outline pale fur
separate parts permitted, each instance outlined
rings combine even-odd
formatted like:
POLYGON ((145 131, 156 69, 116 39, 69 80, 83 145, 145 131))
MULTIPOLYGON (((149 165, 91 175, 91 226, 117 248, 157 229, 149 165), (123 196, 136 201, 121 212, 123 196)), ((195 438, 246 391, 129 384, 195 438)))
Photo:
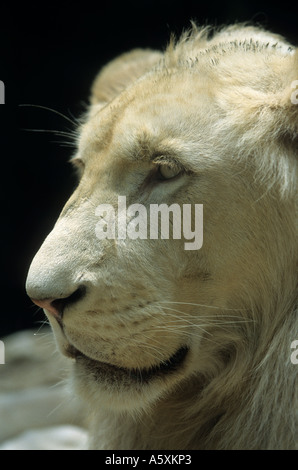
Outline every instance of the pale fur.
POLYGON ((208 28, 200 29, 195 26, 177 41, 173 39, 164 53, 138 50, 124 55, 107 65, 95 80, 92 89, 91 106, 81 127, 75 162, 82 167, 80 183, 31 265, 27 282, 27 293, 35 299, 66 297, 82 284, 86 287, 86 296, 66 308, 63 315, 63 331, 52 315, 47 312, 61 352, 75 357, 74 347, 95 361, 87 362, 79 356, 74 361, 73 387, 90 406, 91 432, 90 447, 98 449, 294 449, 297 444, 297 365, 291 363, 291 342, 297 338, 297 168, 298 106, 292 102, 293 81, 298 79, 298 51, 281 37, 251 26, 235 25, 211 34, 208 28), (184 251, 182 240, 98 240, 95 236, 95 209, 100 202, 116 205, 117 195, 126 195, 129 203, 200 203, 204 205, 204 246, 196 252, 184 251), (190 347, 186 360, 176 372, 145 384, 137 384, 127 376, 100 375, 96 360, 126 369, 147 369, 166 360, 182 345, 190 347), (145 185, 154 164, 148 160, 151 156, 162 157, 174 158, 190 170, 171 182, 145 185))

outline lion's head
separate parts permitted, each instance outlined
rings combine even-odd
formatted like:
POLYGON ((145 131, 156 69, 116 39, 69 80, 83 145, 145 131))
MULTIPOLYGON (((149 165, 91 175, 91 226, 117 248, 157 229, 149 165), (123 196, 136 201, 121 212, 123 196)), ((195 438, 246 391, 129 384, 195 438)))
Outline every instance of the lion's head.
POLYGON ((259 448, 277 445, 293 447, 294 436, 275 414, 273 407, 278 405, 289 414, 296 370, 289 364, 291 331, 294 335, 297 273, 297 152, 298 106, 293 99, 293 84, 298 78, 298 52, 279 37, 251 27, 234 26, 222 30, 210 38, 207 30, 194 29, 176 43, 172 41, 164 54, 148 50, 136 50, 122 56, 106 66, 96 79, 92 88, 91 106, 81 127, 73 164, 78 168, 79 184, 33 261, 27 278, 27 292, 34 302, 45 309, 62 353, 74 359, 74 380, 76 389, 90 404, 94 414, 109 409, 115 420, 119 411, 118 428, 126 427, 122 416, 142 416, 136 430, 125 438, 114 430, 101 446, 177 448, 259 448), (168 211, 169 236, 150 237, 150 208, 161 205, 181 207, 181 212, 168 211), (202 229, 203 244, 186 250, 186 222, 192 238, 202 229), (173 236, 179 218, 181 236, 173 236), (197 218, 197 207, 203 207, 203 218, 197 218), (139 429, 148 417, 146 432, 139 429), (120 210, 119 201, 127 206, 120 210))

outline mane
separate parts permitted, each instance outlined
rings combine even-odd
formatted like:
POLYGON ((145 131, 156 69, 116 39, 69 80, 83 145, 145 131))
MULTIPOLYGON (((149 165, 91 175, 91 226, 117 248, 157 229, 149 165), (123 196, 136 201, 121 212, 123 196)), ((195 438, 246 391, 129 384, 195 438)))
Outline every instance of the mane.
MULTIPOLYGON (((284 90, 290 85, 288 77, 274 72, 275 64, 282 59, 287 70, 287 57, 295 53, 295 49, 280 36, 276 34, 267 35, 262 28, 243 23, 216 28, 211 26, 199 27, 193 22, 191 28, 183 32, 179 40, 172 36, 163 58, 154 70, 167 75, 174 73, 187 73, 185 80, 195 74, 199 74, 212 83, 216 83, 218 111, 219 118, 214 129, 214 138, 221 143, 223 152, 229 147, 231 138, 235 143, 235 155, 242 159, 253 159, 255 155, 255 141, 263 142, 263 159, 257 162, 259 170, 256 175, 256 179, 267 180, 268 190, 274 184, 279 185, 281 197, 293 198, 297 193, 298 165, 296 148, 298 143, 297 121, 295 116, 290 118, 288 130, 284 131, 283 115, 284 111, 278 102, 290 97, 283 98, 284 90), (234 120, 235 138, 231 133, 231 124, 234 120), (280 107, 281 119, 270 111, 275 110, 279 112, 280 107), (256 65, 257 74, 252 72, 252 64, 256 65), (290 119, 294 128, 290 130, 290 119), (243 37, 237 38, 242 31, 243 37), (241 106, 246 101, 249 105, 241 106), (289 157, 292 163, 289 167, 289 157), (252 101, 256 104, 249 106, 252 101)), ((295 59, 298 65, 298 52, 295 59)), ((289 108, 289 117, 292 112, 289 108)))
POLYGON ((165 51, 164 56, 163 66, 170 67, 193 67, 197 65, 201 67, 202 56, 206 56, 208 64, 212 66, 217 65, 218 61, 218 57, 237 52, 241 52, 264 53, 265 50, 268 55, 272 53, 294 53, 294 48, 284 40, 281 36, 276 34, 270 35, 270 38, 265 35, 263 29, 256 26, 252 26, 247 23, 241 23, 225 26, 218 28, 210 26, 199 27, 192 21, 192 27, 184 31, 178 39, 173 34, 165 51), (239 38, 239 31, 244 29, 246 34, 239 38))

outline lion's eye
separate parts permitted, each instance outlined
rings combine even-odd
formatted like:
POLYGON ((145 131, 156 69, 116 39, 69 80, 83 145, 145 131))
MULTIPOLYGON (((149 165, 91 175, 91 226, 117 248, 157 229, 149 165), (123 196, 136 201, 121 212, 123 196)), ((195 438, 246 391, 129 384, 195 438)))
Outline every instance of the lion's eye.
POLYGON ((160 178, 160 179, 165 180, 171 179, 177 176, 181 173, 181 168, 177 165, 160 164, 158 168, 158 174, 160 178))

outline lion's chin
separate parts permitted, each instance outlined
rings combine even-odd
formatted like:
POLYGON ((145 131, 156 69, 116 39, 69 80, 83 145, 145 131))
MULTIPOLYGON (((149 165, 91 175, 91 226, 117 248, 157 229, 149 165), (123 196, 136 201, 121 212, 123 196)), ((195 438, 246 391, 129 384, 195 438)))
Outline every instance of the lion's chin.
POLYGON ((141 369, 142 368, 129 368, 119 367, 112 364, 95 360, 88 357, 73 347, 67 352, 74 358, 79 366, 84 367, 89 372, 91 372, 95 379, 111 384, 113 383, 117 386, 121 385, 126 387, 130 385, 139 385, 144 386, 157 379, 161 379, 170 375, 174 374, 182 368, 189 350, 187 346, 182 346, 167 360, 153 367, 141 369))

